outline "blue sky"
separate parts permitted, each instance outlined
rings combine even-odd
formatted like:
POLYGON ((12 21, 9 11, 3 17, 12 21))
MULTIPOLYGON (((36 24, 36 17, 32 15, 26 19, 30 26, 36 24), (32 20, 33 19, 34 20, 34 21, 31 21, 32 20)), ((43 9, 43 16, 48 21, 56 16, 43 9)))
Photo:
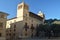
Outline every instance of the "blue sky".
MULTIPOLYGON (((43 12, 44 12, 46 19, 50 19, 50 18, 54 19, 55 18, 60 19, 60 0, 25 0, 25 3, 29 5, 29 11, 33 12, 37 14, 40 10, 43 12)), ((9 18, 12 18, 16 16, 17 10, 17 5, 23 1, 21 0, 0 0, 0 11, 7 12, 5 13, 11 14, 7 17, 9 18)))

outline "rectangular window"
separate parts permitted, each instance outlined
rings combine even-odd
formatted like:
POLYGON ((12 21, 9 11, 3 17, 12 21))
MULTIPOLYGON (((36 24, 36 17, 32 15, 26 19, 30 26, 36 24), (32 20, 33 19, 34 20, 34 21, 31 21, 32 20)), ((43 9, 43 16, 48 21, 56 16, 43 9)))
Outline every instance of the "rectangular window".
POLYGON ((9 33, 9 36, 11 36, 11 33, 9 33))
POLYGON ((3 27, 3 23, 0 23, 0 27, 3 27))
POLYGON ((2 36, 1 32, 0 34, 0 38, 2 36))
POLYGON ((17 7, 19 8, 18 9, 22 8, 22 5, 21 5, 17 7))
POLYGON ((16 24, 14 24, 14 28, 16 28, 16 24))
POLYGON ((7 38, 6 40, 8 40, 7 38))
POLYGON ((32 22, 34 21, 32 20, 31 20, 32 22))
POLYGON ((4 18, 4 15, 1 15, 1 18, 4 18))
POLYGON ((15 36, 15 32, 13 35, 15 36))
POLYGON ((11 30, 10 31, 11 33, 11 30))
POLYGON ((6 35, 8 36, 8 32, 6 35))
POLYGON ((25 36, 27 36, 27 33, 25 33, 25 36))
POLYGON ((16 29, 13 30, 16 31, 16 29))

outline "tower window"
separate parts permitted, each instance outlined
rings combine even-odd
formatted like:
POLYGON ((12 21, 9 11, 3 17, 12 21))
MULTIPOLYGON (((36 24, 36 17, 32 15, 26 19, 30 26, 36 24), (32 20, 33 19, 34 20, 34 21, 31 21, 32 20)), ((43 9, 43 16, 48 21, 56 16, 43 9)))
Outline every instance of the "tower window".
POLYGON ((17 7, 19 8, 18 9, 22 8, 22 5, 21 5, 17 7))
POLYGON ((29 15, 26 13, 22 16, 27 17, 29 15))
POLYGON ((28 6, 26 5, 24 5, 24 8, 28 10, 28 6))

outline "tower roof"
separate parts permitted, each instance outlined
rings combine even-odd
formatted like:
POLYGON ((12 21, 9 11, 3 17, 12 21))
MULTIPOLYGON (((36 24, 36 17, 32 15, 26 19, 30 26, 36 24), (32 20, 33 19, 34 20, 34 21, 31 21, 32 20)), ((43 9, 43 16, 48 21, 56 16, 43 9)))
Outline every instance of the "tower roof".
POLYGON ((22 8, 27 9, 29 9, 28 5, 24 2, 18 4, 18 9, 22 8))
POLYGON ((43 19, 43 18, 32 12, 29 12, 29 16, 40 20, 43 19))
POLYGON ((23 2, 18 4, 18 6, 23 5, 28 6, 24 1, 23 2))

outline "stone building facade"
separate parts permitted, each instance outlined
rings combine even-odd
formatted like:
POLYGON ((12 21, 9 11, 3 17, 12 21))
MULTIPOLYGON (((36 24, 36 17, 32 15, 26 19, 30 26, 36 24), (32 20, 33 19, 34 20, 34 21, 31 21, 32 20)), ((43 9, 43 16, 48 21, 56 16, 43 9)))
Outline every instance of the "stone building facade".
POLYGON ((6 28, 7 16, 9 14, 3 13, 5 12, 0 12, 0 40, 6 40, 6 28))
POLYGON ((35 30, 36 26, 40 24, 44 24, 44 21, 45 17, 46 16, 42 15, 44 17, 40 17, 42 16, 36 14, 32 12, 29 12, 29 8, 28 5, 23 2, 20 4, 18 4, 17 9, 17 16, 13 18, 7 20, 6 31, 7 36, 6 34, 6 36, 7 40, 13 40, 11 39, 15 40, 16 38, 16 40, 20 38, 21 37, 28 38, 26 37, 31 37, 32 33, 34 37, 35 33, 35 30), (33 28, 33 32, 32 30, 33 28))

